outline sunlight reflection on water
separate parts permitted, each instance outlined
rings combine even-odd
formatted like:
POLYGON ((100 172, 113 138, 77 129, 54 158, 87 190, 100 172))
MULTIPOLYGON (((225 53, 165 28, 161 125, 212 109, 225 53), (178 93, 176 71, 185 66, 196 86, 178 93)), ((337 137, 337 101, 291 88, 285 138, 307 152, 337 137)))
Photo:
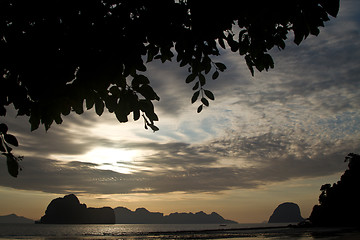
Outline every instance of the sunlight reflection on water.
MULTIPOLYGON (((0 224, 0 240, 21 240, 25 239, 34 240, 60 240, 64 239, 71 240, 78 240, 82 239, 89 240, 141 240, 148 239, 152 240, 157 239, 214 239, 257 240, 261 239, 282 240, 303 240, 326 239, 334 240, 351 239, 360 239, 358 234, 354 238, 342 237, 343 233, 340 229, 305 229, 283 228, 257 228, 264 227, 264 224, 236 224, 224 226, 220 226, 216 224, 125 224, 103 225, 54 225, 32 224, 0 224)), ((266 224, 267 227, 275 227, 266 224)))

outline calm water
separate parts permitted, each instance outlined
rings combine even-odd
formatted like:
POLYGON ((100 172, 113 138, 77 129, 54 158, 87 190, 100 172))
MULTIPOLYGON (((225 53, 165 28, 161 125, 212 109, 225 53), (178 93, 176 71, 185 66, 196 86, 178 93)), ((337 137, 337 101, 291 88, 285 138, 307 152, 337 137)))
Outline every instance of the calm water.
POLYGON ((334 234, 335 229, 325 229, 311 230, 284 228, 250 229, 255 227, 274 227, 274 224, 233 224, 225 226, 221 226, 216 224, 125 224, 103 225, 53 225, 31 224, 0 224, 0 239, 19 239, 42 240, 57 240, 61 239, 76 240, 82 239, 93 240, 97 240, 146 239, 235 239, 248 240, 271 239, 279 239, 283 240, 292 239, 300 240, 317 239, 343 239, 338 232, 334 234))

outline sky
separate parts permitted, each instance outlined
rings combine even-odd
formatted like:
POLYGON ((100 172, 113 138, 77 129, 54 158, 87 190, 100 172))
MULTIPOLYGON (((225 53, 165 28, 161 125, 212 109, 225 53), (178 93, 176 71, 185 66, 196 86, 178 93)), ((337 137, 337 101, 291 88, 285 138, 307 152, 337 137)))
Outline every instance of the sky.
POLYGON ((42 127, 31 133, 27 117, 16 117, 13 109, 9 106, 7 117, 0 120, 8 125, 11 133, 18 137, 20 145, 13 153, 26 156, 21 163, 23 170, 16 179, 7 174, 5 157, 0 157, 0 215, 15 214, 33 219, 40 219, 52 199, 72 193, 76 194, 81 202, 90 207, 126 207, 132 210, 141 207, 167 214, 174 212, 217 212, 225 218, 244 223, 266 222, 276 207, 283 202, 294 202, 299 205, 303 217, 308 217, 313 206, 317 204, 321 185, 336 182, 347 167, 344 158, 350 152, 360 153, 360 2, 356 0, 342 0, 339 15, 326 24, 318 37, 310 36, 299 47, 293 43, 293 36, 289 35, 285 51, 271 50, 276 67, 268 72, 258 72, 252 77, 242 57, 230 51, 222 51, 220 56, 212 60, 226 63, 227 69, 217 80, 212 81, 210 75, 206 88, 215 93, 215 100, 199 114, 195 112, 199 104, 191 104, 192 86, 184 83, 188 73, 186 68, 180 68, 176 61, 167 63, 155 62, 148 64, 146 74, 161 100, 155 103, 155 110, 161 120, 157 124, 161 131, 154 132, 144 129, 143 121, 119 123, 113 114, 105 113, 99 118, 93 108, 81 115, 69 114, 61 125, 53 125, 47 133, 42 127))

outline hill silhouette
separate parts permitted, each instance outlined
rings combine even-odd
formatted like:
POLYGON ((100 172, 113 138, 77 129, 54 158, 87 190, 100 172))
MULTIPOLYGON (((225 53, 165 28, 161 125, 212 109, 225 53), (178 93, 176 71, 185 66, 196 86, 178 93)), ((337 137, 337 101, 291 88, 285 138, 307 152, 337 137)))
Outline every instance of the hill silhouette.
POLYGON ((144 208, 137 208, 134 212, 124 207, 118 207, 114 209, 109 207, 97 208, 87 208, 86 204, 81 204, 77 197, 73 194, 64 196, 63 198, 58 198, 51 201, 46 210, 45 214, 37 223, 54 224, 111 224, 115 223, 124 224, 232 224, 237 222, 231 220, 227 220, 218 214, 214 212, 210 214, 207 214, 202 211, 195 213, 172 213, 168 215, 158 212, 151 212, 144 208))
POLYGON ((207 214, 202 211, 195 213, 172 213, 168 215, 158 212, 151 212, 144 208, 139 208, 134 211, 128 209, 123 207, 119 207, 114 209, 116 219, 116 223, 128 224, 132 223, 141 224, 233 224, 237 222, 231 220, 227 220, 218 214, 214 212, 207 214))
POLYGON ((16 214, 10 214, 8 215, 0 216, 0 223, 10 223, 14 224, 19 223, 34 223, 34 220, 26 218, 21 216, 17 216, 16 214))
POLYGON ((351 153, 345 158, 345 162, 348 162, 348 168, 341 177, 339 181, 331 186, 331 184, 326 184, 322 186, 320 190, 322 191, 319 197, 319 205, 315 205, 309 218, 312 224, 316 226, 354 226, 356 227, 360 226, 360 207, 358 194, 357 190, 360 185, 360 155, 351 153))
POLYGON ((301 217, 300 209, 298 205, 294 203, 290 202, 286 202, 281 204, 275 209, 273 213, 270 217, 268 223, 291 223, 300 222, 304 220, 305 219, 301 217))

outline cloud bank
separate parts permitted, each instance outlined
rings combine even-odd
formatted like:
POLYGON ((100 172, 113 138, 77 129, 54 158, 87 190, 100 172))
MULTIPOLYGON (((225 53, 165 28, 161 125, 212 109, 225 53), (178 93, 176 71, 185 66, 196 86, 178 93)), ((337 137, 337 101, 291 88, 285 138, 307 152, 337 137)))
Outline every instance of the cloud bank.
POLYGON ((200 114, 196 114, 197 104, 191 105, 192 86, 184 84, 188 70, 179 68, 177 63, 160 64, 152 63, 147 74, 162 100, 155 105, 160 119, 160 131, 155 134, 143 130, 141 122, 121 124, 117 123, 115 117, 106 114, 100 118, 91 110, 81 116, 69 115, 61 126, 53 126, 48 133, 40 130, 30 134, 30 127, 26 119, 20 117, 14 120, 11 116, 4 120, 20 142, 19 153, 24 154, 23 169, 18 179, 11 179, 6 172, 5 161, 1 162, 0 185, 17 189, 33 190, 54 193, 126 194, 130 193, 209 192, 214 193, 234 189, 252 189, 296 178, 309 178, 329 175, 343 171, 346 167, 342 160, 350 152, 360 152, 360 60, 360 20, 355 9, 359 9, 360 2, 343 0, 339 17, 328 24, 317 37, 310 37, 298 47, 289 41, 285 50, 279 53, 276 49, 272 52, 275 62, 275 69, 264 73, 256 73, 253 79, 240 55, 224 53, 218 59, 229 67, 216 81, 209 80, 206 87, 215 93, 216 100, 200 114), (133 171, 127 174, 100 168, 109 163, 99 163, 79 161, 85 154, 98 147, 131 150, 145 153, 130 161, 118 161, 113 167, 125 167, 133 171))

